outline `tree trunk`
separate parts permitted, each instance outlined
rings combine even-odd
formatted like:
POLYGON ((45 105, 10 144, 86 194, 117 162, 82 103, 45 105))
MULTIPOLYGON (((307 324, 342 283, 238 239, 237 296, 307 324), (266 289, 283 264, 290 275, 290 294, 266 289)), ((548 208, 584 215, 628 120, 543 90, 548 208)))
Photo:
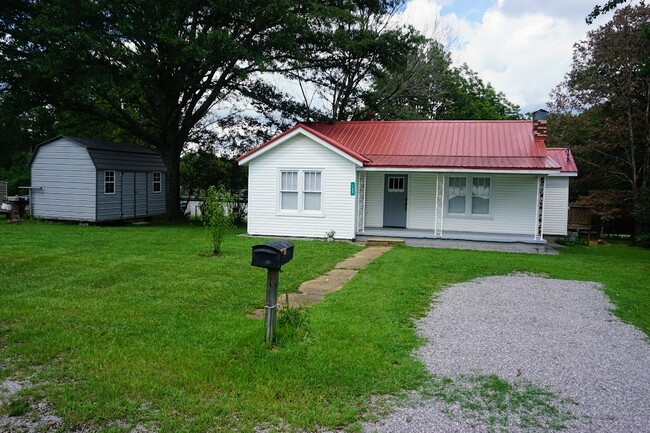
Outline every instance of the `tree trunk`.
POLYGON ((167 169, 166 188, 167 195, 166 202, 166 206, 167 214, 170 219, 180 219, 183 215, 180 206, 180 151, 177 151, 177 147, 174 142, 167 142, 161 152, 162 154, 163 160, 167 169))

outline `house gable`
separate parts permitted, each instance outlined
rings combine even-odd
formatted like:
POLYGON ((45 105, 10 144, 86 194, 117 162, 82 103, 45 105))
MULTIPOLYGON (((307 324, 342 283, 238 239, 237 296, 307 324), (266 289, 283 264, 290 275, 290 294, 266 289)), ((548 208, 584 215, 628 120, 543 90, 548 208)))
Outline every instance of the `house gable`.
POLYGON ((352 162, 357 166, 361 166, 368 161, 363 155, 356 153, 339 143, 303 125, 299 124, 289 130, 269 141, 237 158, 239 165, 246 165, 252 160, 290 141, 297 136, 303 136, 352 162))

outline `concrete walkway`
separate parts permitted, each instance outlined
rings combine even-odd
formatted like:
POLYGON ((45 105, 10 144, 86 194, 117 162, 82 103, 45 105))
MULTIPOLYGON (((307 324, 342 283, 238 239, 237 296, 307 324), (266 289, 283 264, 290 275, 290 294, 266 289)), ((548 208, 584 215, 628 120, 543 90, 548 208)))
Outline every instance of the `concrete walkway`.
MULTIPOLYGON (((278 293, 278 305, 280 309, 287 307, 285 306, 306 308, 322 300, 327 294, 338 290, 346 283, 355 276, 358 271, 364 268, 372 261, 392 248, 388 246, 371 246, 360 251, 356 254, 339 263, 329 272, 312 280, 302 283, 297 293, 288 293, 288 305, 287 298, 283 293, 278 293)), ((256 318, 264 317, 264 309, 259 309, 249 316, 256 318)))

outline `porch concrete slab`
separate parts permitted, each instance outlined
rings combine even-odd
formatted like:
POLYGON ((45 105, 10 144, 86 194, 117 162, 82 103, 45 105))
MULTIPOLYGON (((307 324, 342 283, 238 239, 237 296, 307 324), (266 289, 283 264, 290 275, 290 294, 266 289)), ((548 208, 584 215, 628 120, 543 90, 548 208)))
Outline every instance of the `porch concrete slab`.
POLYGON ((390 249, 390 246, 380 246, 376 247, 370 247, 363 250, 351 257, 343 261, 338 263, 335 267, 335 269, 342 269, 359 270, 367 266, 371 262, 375 259, 383 254, 390 249))

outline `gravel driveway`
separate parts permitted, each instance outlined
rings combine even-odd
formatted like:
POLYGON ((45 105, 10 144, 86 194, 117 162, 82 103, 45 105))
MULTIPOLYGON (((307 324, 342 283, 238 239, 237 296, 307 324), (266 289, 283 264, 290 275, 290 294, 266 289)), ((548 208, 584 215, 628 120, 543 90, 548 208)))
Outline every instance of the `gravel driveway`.
POLYGON ((366 432, 462 432, 511 431, 650 432, 650 347, 643 333, 632 326, 623 323, 609 312, 613 306, 596 283, 556 280, 526 275, 512 275, 479 279, 450 287, 441 293, 430 312, 416 324, 420 333, 429 342, 417 352, 434 377, 430 393, 425 397, 412 397, 388 417, 363 426, 366 432))

